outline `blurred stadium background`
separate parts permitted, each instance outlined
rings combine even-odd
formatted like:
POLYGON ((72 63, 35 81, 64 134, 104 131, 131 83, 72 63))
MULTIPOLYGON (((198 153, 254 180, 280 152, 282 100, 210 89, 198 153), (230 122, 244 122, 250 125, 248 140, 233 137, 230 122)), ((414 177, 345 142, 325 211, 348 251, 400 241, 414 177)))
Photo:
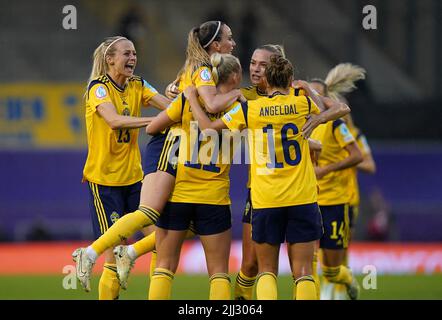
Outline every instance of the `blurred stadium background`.
MULTIPOLYGON (((267 43, 283 44, 301 79, 324 77, 331 68, 341 62, 351 62, 367 68, 367 78, 349 98, 355 122, 366 135, 371 146, 378 169, 374 176, 360 175, 362 204, 350 261, 355 273, 362 274, 365 265, 374 265, 380 275, 377 291, 364 290, 361 297, 370 299, 421 298, 442 299, 442 116, 442 0, 302 0, 198 1, 194 0, 178 1, 92 1, 80 0, 60 1, 0 0, 0 178, 0 299, 37 299, 92 298, 77 291, 62 289, 63 267, 72 263, 69 255, 75 247, 92 239, 92 229, 89 215, 87 187, 81 183, 83 165, 87 155, 82 98, 90 71, 92 53, 105 36, 121 34, 133 39, 138 52, 137 73, 161 91, 172 81, 183 62, 188 31, 200 22, 211 19, 224 19, 232 28, 237 45, 235 52, 247 73, 249 59, 255 46, 267 43), (369 3, 377 8, 377 30, 364 30, 362 8, 369 3), (68 4, 77 7, 77 30, 64 30, 62 8, 68 4)), ((232 167, 231 182, 234 241, 232 248, 231 273, 237 272, 241 257, 241 217, 245 196, 246 171, 242 165, 232 167)), ((187 287, 185 279, 198 279, 202 289, 193 296, 173 296, 182 299, 206 298, 208 285, 205 277, 206 267, 199 242, 188 241, 179 268, 183 274, 177 285, 187 287)), ((147 279, 144 275, 149 257, 145 257, 134 270, 141 275, 132 279, 135 289, 122 298, 145 299, 147 279)), ((287 275, 289 270, 284 253, 281 258, 281 273, 287 275)), ((279 283, 287 288, 291 283, 286 275, 279 283)), ((141 134, 139 146, 144 146, 149 137, 141 134)), ((248 84, 248 75, 244 75, 244 85, 248 84)))

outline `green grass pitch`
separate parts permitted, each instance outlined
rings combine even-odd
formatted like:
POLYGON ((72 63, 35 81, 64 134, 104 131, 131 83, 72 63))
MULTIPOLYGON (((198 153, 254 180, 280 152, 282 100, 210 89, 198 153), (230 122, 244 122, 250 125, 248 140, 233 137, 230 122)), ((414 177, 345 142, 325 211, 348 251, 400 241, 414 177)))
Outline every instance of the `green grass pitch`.
MULTIPOLYGON (((83 292, 78 283, 76 290, 65 290, 62 285, 63 275, 34 276, 25 275, 21 276, 0 276, 0 299, 55 299, 59 300, 98 299, 98 276, 93 277, 91 285, 93 290, 89 293, 83 292)), ((383 300, 388 299, 442 299, 442 275, 401 275, 397 276, 386 275, 377 277, 377 290, 361 290, 361 299, 383 300)), ((207 299, 208 295, 208 277, 204 275, 189 275, 179 274, 174 278, 172 299, 192 300, 207 299)), ((148 276, 134 275, 130 279, 128 290, 120 293, 120 300, 132 300, 143 299, 147 298, 148 276)), ((292 282, 290 276, 279 276, 278 281, 279 298, 283 300, 291 299, 292 282)), ((358 282, 362 284, 362 277, 358 277, 358 282)))

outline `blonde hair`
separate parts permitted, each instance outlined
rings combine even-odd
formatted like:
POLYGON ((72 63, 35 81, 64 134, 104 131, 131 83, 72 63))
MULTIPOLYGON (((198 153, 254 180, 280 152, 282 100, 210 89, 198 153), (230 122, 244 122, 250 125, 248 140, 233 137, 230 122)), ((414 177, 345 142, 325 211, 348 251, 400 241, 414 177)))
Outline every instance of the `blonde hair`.
POLYGON ((206 21, 198 27, 192 28, 188 35, 188 38, 186 52, 186 60, 184 65, 177 76, 177 80, 187 70, 195 71, 198 68, 202 66, 206 66, 210 67, 211 63, 208 51, 210 44, 216 41, 220 41, 222 33, 220 28, 226 23, 219 21, 206 21))
POLYGON ((93 56, 93 64, 91 73, 88 80, 88 84, 94 79, 98 77, 106 74, 108 67, 106 61, 106 56, 111 56, 115 55, 116 47, 114 44, 120 40, 128 40, 127 38, 120 36, 115 36, 113 37, 109 37, 104 40, 95 50, 93 56))
POLYGON ((340 96, 347 93, 351 92, 358 87, 356 87, 355 82, 359 80, 365 79, 366 75, 366 70, 360 66, 354 65, 350 63, 341 63, 336 66, 331 70, 329 72, 324 82, 327 88, 328 94, 331 98, 339 100, 340 96))
POLYGON ((241 73, 241 67, 239 59, 234 56, 230 54, 224 54, 214 53, 211 57, 210 61, 212 66, 212 75, 214 80, 216 84, 221 84, 226 82, 229 78, 232 73, 241 73))

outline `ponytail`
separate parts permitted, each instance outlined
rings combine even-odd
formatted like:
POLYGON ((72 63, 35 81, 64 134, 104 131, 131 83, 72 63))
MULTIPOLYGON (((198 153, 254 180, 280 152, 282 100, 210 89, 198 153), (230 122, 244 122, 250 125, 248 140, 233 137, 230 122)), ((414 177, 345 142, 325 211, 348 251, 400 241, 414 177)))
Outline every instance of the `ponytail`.
MULTIPOLYGON (((215 41, 220 41, 222 32, 221 33, 221 28, 225 23, 218 21, 207 21, 202 24, 198 27, 192 28, 188 35, 188 38, 186 52, 186 60, 184 66, 181 70, 191 70, 191 72, 202 66, 210 66, 210 57, 208 53, 210 45, 215 41)), ((182 73, 180 71, 178 78, 182 73)))
POLYGON ((334 67, 328 74, 324 82, 327 87, 328 91, 328 95, 332 98, 338 100, 340 95, 351 92, 357 88, 355 82, 359 80, 365 79, 366 75, 366 70, 360 66, 354 65, 350 63, 341 63, 334 67))
POLYGON ((241 73, 241 67, 239 59, 230 54, 224 54, 214 53, 211 57, 212 72, 212 76, 216 84, 222 84, 227 82, 229 78, 232 73, 241 73))
POLYGON ((219 82, 219 73, 218 68, 221 64, 222 66, 223 60, 222 55, 217 53, 214 53, 211 57, 210 61, 212 66, 212 76, 215 83, 216 84, 220 83, 219 82))

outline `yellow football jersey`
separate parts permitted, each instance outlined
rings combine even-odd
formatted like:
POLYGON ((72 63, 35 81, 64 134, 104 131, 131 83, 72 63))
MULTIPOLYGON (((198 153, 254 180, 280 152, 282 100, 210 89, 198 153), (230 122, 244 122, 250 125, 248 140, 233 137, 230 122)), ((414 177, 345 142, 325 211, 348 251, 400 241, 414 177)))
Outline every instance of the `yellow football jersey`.
MULTIPOLYGON (((355 140, 344 122, 340 119, 334 121, 330 121, 324 124, 319 125, 313 132, 311 137, 322 142, 322 149, 318 161, 320 167, 343 160, 348 156, 348 152, 344 148, 355 140)), ((346 169, 329 173, 322 178, 318 180, 319 187, 318 202, 319 205, 335 205, 349 203, 352 196, 353 190, 351 190, 351 186, 352 168, 346 169)))
POLYGON ((235 106, 232 110, 223 116, 222 120, 230 130, 248 128, 249 148, 251 163, 251 198, 253 208, 269 208, 291 206, 312 203, 317 201, 317 184, 313 166, 310 157, 308 141, 301 136, 301 129, 306 121, 306 116, 311 113, 319 114, 319 109, 309 97, 305 96, 283 95, 277 94, 270 97, 265 97, 235 106))
MULTIPOLYGON (((243 95, 248 101, 255 100, 262 97, 267 97, 267 93, 265 92, 260 91, 258 87, 255 85, 253 85, 248 87, 244 87, 240 89, 243 95)), ((290 87, 290 95, 300 96, 302 95, 306 95, 304 90, 303 89, 290 87)), ((250 173, 250 169, 249 167, 247 185, 246 187, 250 189, 250 180, 251 178, 250 173)))
MULTIPOLYGON (((267 93, 265 92, 260 91, 258 87, 255 85, 254 85, 246 87, 240 88, 241 92, 246 99, 249 100, 255 100, 262 97, 267 97, 267 93)), ((305 91, 303 89, 290 87, 290 95, 301 96, 306 95, 305 91)))
MULTIPOLYGON (((355 126, 347 126, 354 137, 357 144, 363 156, 371 154, 371 150, 365 137, 360 130, 360 129, 355 126)), ((352 170, 351 184, 352 196, 349 203, 352 206, 358 206, 360 202, 360 197, 358 179, 358 169, 355 167, 353 167, 352 170)))
POLYGON ((257 86, 250 86, 246 87, 240 88, 240 90, 244 97, 248 100, 255 100, 261 97, 267 97, 267 93, 265 92, 260 91, 257 86))
MULTIPOLYGON (((185 70, 181 75, 179 79, 178 90, 183 93, 188 86, 192 85, 197 88, 204 86, 216 86, 210 68, 206 66, 198 67, 193 73, 190 69, 185 70)), ((170 136, 179 135, 180 130, 173 130, 170 132, 170 136)), ((181 124, 177 123, 169 128, 174 129, 180 128, 181 124)))
POLYGON ((202 66, 193 71, 189 69, 187 70, 181 75, 178 88, 180 92, 183 92, 189 85, 193 85, 197 88, 204 86, 216 86, 211 72, 211 68, 207 66, 202 66))
MULTIPOLYGON (((179 158, 176 180, 174 189, 169 201, 184 203, 196 203, 220 205, 226 205, 230 204, 229 190, 230 186, 229 172, 230 168, 230 159, 226 159, 221 144, 222 140, 221 135, 215 134, 216 138, 211 137, 205 141, 199 142, 198 136, 200 135, 197 122, 193 120, 193 116, 191 111, 189 102, 184 98, 184 94, 180 94, 169 106, 166 112, 172 121, 181 122, 181 134, 179 158)), ((211 120, 218 119, 234 106, 232 105, 225 111, 215 114, 206 113, 211 120)))
POLYGON ((109 76, 102 76, 90 82, 86 96, 86 124, 88 148, 88 154, 83 173, 83 179, 97 184, 109 186, 123 186, 132 184, 142 180, 143 176, 140 152, 138 144, 138 129, 122 129, 112 130, 96 110, 99 105, 105 103, 112 103, 115 107, 117 114, 137 117, 141 115, 140 105, 148 106, 149 100, 158 93, 153 87, 140 77, 134 76, 130 78, 125 88, 120 88, 109 76))

